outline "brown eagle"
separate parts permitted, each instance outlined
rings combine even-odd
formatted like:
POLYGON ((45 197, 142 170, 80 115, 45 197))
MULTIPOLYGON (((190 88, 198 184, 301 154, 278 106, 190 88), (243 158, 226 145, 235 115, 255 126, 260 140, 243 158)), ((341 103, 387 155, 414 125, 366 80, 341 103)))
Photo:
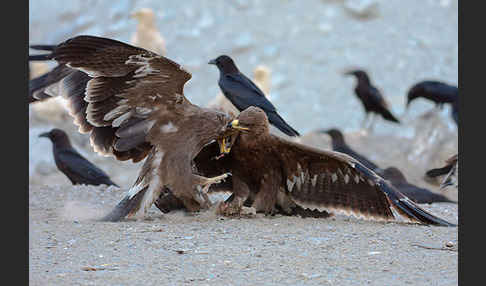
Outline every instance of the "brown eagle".
POLYGON ((135 162, 146 159, 137 179, 126 195, 113 211, 106 216, 105 220, 116 221, 140 211, 144 213, 165 190, 169 189, 188 211, 196 211, 210 205, 206 192, 210 185, 225 179, 230 174, 220 174, 212 178, 194 174, 192 160, 206 144, 217 139, 220 130, 226 126, 231 119, 227 114, 214 110, 200 107, 193 104, 184 96, 183 89, 185 83, 191 78, 191 74, 183 69, 179 64, 152 52, 111 39, 91 36, 77 36, 57 45, 46 58, 57 61, 60 66, 72 69, 59 83, 59 93, 69 101, 69 110, 81 133, 90 133, 90 142, 96 152, 108 156, 113 156, 119 160, 131 160, 135 162))
POLYGON ((233 195, 219 206, 220 211, 226 215, 238 214, 244 206, 252 206, 257 212, 272 213, 278 209, 291 214, 295 206, 313 211, 341 213, 374 220, 395 220, 401 217, 410 222, 447 226, 454 225, 425 211, 383 179, 358 161, 343 153, 320 150, 286 140, 269 133, 269 123, 265 112, 257 107, 249 107, 230 123, 223 136, 219 140, 222 153, 226 154, 220 170, 231 170, 233 195))

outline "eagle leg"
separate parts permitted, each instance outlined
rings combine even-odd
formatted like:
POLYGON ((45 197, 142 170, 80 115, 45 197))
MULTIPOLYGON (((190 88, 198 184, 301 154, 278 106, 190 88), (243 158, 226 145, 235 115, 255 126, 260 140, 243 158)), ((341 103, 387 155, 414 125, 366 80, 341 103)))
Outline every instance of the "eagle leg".
POLYGON ((217 209, 217 213, 224 216, 235 216, 242 215, 255 214, 256 213, 255 209, 251 207, 250 208, 242 206, 247 200, 250 194, 250 190, 247 184, 243 181, 237 176, 233 176, 233 193, 231 197, 232 198, 220 203, 217 209))
POLYGON ((190 197, 181 197, 179 198, 183 203, 186 209, 191 212, 198 211, 202 208, 202 209, 206 209, 211 206, 211 202, 207 194, 210 186, 213 184, 219 183, 232 174, 230 173, 226 173, 219 176, 209 178, 193 174, 192 186, 195 186, 194 191, 190 197))
POLYGON ((275 214, 276 210, 277 198, 281 180, 281 174, 273 170, 268 170, 260 182, 260 187, 258 192, 252 205, 256 210, 258 212, 262 212, 267 215, 271 215, 275 214))
POLYGON ((222 174, 222 175, 210 178, 200 177, 203 181, 200 185, 204 186, 203 187, 202 190, 203 193, 207 194, 209 190, 209 188, 212 184, 216 184, 221 182, 225 180, 227 177, 231 176, 231 173, 229 172, 222 174))

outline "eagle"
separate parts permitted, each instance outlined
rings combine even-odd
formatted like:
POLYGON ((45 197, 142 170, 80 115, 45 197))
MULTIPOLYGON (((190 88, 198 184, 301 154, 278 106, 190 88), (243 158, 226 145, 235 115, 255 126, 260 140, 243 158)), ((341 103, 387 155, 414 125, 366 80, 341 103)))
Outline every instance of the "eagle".
POLYGON ((112 156, 119 160, 145 161, 134 184, 119 203, 103 220, 118 221, 125 217, 143 213, 154 203, 161 209, 182 208, 192 212, 208 208, 210 204, 207 194, 209 187, 230 187, 232 194, 229 199, 219 205, 220 212, 226 215, 239 214, 244 206, 249 206, 257 211, 270 214, 277 209, 286 213, 294 213, 298 208, 320 213, 338 212, 379 220, 394 220, 401 216, 413 222, 447 226, 451 224, 423 210, 381 178, 354 159, 339 152, 320 150, 286 140, 270 134, 268 118, 262 109, 252 106, 245 109, 235 118, 219 111, 200 107, 189 102, 183 92, 184 84, 191 78, 191 74, 171 60, 152 52, 111 39, 91 36, 77 36, 57 45, 48 57, 74 70, 59 82, 59 93, 69 101, 69 110, 81 132, 90 133, 90 142, 96 152, 106 156, 112 156))
MULTIPOLYGON (((221 161, 220 170, 232 170, 232 195, 217 207, 223 215, 238 215, 244 207, 254 208, 256 212, 271 214, 277 211, 290 212, 296 206, 313 211, 351 215, 361 218, 375 220, 392 221, 401 218, 409 222, 446 226, 454 225, 431 214, 423 209, 374 172, 366 167, 357 160, 343 153, 316 149, 305 145, 289 141, 269 133, 269 121, 264 111, 257 107, 249 107, 240 113, 227 127, 218 140, 220 151, 226 158, 221 161)), ((219 170, 215 168, 211 172, 219 170)))
POLYGON ((105 156, 112 156, 119 160, 145 161, 134 184, 120 202, 103 220, 116 221, 128 216, 133 216, 140 213, 144 214, 159 196, 168 189, 188 211, 196 211, 209 207, 210 202, 206 193, 210 185, 221 181, 228 177, 230 173, 224 173, 210 178, 194 173, 193 159, 206 144, 216 140, 232 118, 226 114, 219 111, 200 107, 191 103, 184 95, 183 89, 186 82, 191 79, 191 74, 170 59, 150 51, 108 38, 81 35, 69 39, 54 47, 45 59, 57 61, 58 65, 72 70, 58 82, 59 93, 69 101, 68 109, 81 133, 90 133, 90 144, 96 152, 105 156))

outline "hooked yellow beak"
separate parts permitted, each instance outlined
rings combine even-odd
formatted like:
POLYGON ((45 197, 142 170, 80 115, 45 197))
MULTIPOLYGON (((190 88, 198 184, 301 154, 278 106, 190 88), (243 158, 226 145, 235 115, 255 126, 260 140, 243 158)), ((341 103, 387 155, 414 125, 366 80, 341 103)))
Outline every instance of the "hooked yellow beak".
POLYGON ((234 120, 230 123, 232 128, 240 130, 250 130, 250 129, 245 127, 241 127, 239 124, 239 120, 236 119, 234 120))

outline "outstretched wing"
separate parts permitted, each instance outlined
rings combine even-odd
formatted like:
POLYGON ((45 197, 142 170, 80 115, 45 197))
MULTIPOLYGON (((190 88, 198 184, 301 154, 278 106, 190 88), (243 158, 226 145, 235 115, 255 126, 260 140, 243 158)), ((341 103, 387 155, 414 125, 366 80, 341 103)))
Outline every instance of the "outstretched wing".
POLYGON ((151 148, 158 133, 165 131, 175 131, 178 127, 167 125, 165 130, 161 127, 173 121, 164 122, 166 113, 172 119, 183 118, 189 109, 193 111, 198 108, 192 104, 183 96, 183 86, 191 78, 191 74, 186 71, 178 64, 164 57, 149 51, 114 40, 91 36, 77 36, 59 44, 52 52, 49 58, 76 71, 68 74, 60 83, 60 92, 69 102, 70 114, 75 117, 75 122, 80 128, 80 132, 90 132, 90 141, 96 151, 104 155, 112 155, 121 160, 132 160, 136 162, 145 158, 151 148), (151 128, 155 125, 159 128, 151 128))
POLYGON ((426 212, 386 181, 348 155, 338 152, 319 150, 303 145, 287 141, 273 136, 280 155, 284 176, 286 192, 297 205, 307 209, 339 213, 377 220, 395 220, 400 216, 409 221, 429 224, 444 225, 451 225, 451 224, 426 212))

